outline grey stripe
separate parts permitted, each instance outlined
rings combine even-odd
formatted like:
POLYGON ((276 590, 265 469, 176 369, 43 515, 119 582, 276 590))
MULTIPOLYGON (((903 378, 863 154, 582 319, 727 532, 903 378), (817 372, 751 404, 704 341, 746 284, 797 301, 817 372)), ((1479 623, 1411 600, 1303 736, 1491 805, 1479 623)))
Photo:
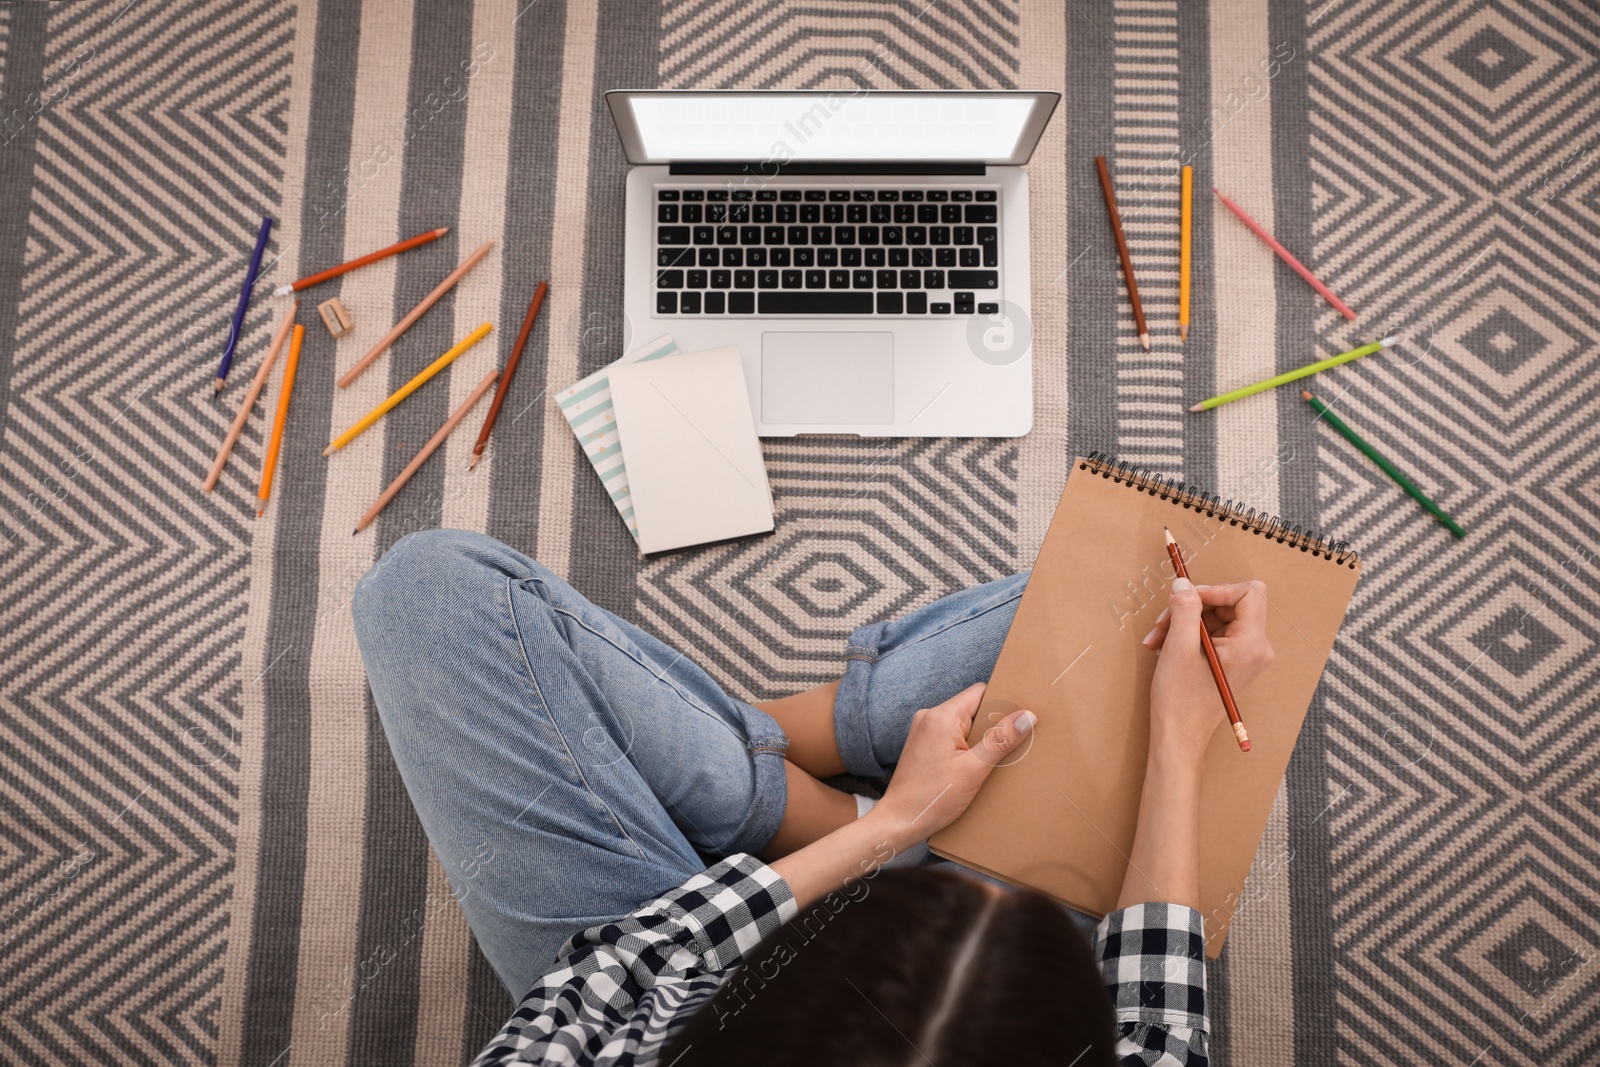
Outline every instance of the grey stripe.
POLYGON ((1115 448, 1117 407, 1114 375, 1105 373, 1106 356, 1116 350, 1118 311, 1126 299, 1116 252, 1094 166, 1094 157, 1113 154, 1113 53, 1109 13, 1101 8, 1092 16, 1082 4, 1069 4, 1066 65, 1071 89, 1062 106, 1071 110, 1067 128, 1066 179, 1068 206, 1068 342, 1069 456, 1115 448))
MULTIPOLYGON (((636 595, 639 560, 637 546, 619 518, 606 490, 584 462, 576 465, 572 507, 568 581, 587 596, 637 623, 636 595)), ((627 86, 650 87, 657 86, 661 17, 632 20, 601 18, 598 27, 597 52, 606 62, 597 65, 589 151, 589 185, 592 203, 621 205, 629 167, 619 147, 614 126, 599 94, 605 89, 627 86)), ((623 355, 624 335, 632 346, 652 340, 658 334, 650 323, 625 324, 622 309, 624 276, 621 269, 624 229, 622 212, 599 210, 590 213, 586 238, 582 343, 579 354, 579 378, 623 355)))
MULTIPOLYGON (((1326 702, 1318 688, 1286 774, 1291 816, 1289 823, 1289 889, 1294 960, 1300 961, 1337 961, 1333 941, 1329 820, 1310 817, 1324 808, 1329 770, 1326 702)), ((1276 81, 1272 87, 1274 123, 1272 138, 1275 222, 1280 229, 1310 235, 1312 188, 1308 116, 1311 55, 1307 46, 1305 6, 1276 3, 1269 6, 1269 38, 1273 45, 1289 41, 1308 67, 1276 81)), ((1292 522, 1317 518, 1314 424, 1303 413, 1297 389, 1276 390, 1280 452, 1289 447, 1298 461, 1280 464, 1280 510, 1292 522)), ((1295 1059, 1301 1063, 1320 1062, 1335 1046, 1332 968, 1308 965, 1293 968, 1295 1059)), ((1277 332, 1280 372, 1306 361, 1306 338, 1317 336, 1315 316, 1321 311, 1321 300, 1280 264, 1279 292, 1300 292, 1312 299, 1279 299, 1277 332)))
MULTIPOLYGON (((0 435, 5 431, 17 333, 21 318, 20 297, 24 272, 31 198, 23 193, 32 183, 40 116, 33 116, 9 139, 0 144, 0 187, 8 191, 0 200, 0 351, 7 358, 0 358, 0 435)), ((4 63, 4 95, 0 97, 0 121, 16 112, 27 117, 26 94, 40 90, 44 71, 47 9, 44 5, 25 4, 8 7, 9 27, 4 63)), ((25 521, 22 516, 13 517, 8 507, 0 534, 8 539, 15 534, 14 524, 25 521)), ((0 139, 12 132, 0 126, 0 139)))
MULTIPOLYGON (((1211 145, 1205 122, 1211 106, 1210 6, 1206 4, 1181 2, 1177 4, 1178 52, 1178 142, 1181 157, 1172 164, 1179 168, 1187 161, 1193 168, 1193 210, 1191 236, 1191 320, 1187 341, 1184 345, 1182 406, 1214 394, 1217 362, 1214 289, 1213 198, 1206 194, 1212 184, 1211 145)), ((1184 479, 1216 491, 1218 475, 1218 447, 1214 420, 1183 435, 1184 479)), ((1171 329, 1176 330, 1176 311, 1171 329)))
MULTIPOLYGON (((262 753, 259 866, 241 1053, 243 1067, 270 1066, 288 1044, 294 1005, 293 977, 298 970, 310 773, 311 643, 316 627, 320 544, 327 461, 320 456, 320 429, 331 424, 333 376, 311 375, 299 378, 279 460, 279 485, 294 487, 295 506, 279 511, 266 646, 271 666, 263 681, 267 722, 262 734, 271 740, 262 753), (293 426, 320 428, 318 433, 293 433, 293 426)), ((321 215, 331 188, 339 188, 350 147, 360 23, 359 9, 322 4, 318 10, 310 112, 317 118, 306 127, 305 197, 300 219, 283 221, 299 229, 300 260, 290 276, 303 276, 343 259, 345 213, 321 215)), ((322 300, 338 294, 336 285, 317 294, 322 300)))

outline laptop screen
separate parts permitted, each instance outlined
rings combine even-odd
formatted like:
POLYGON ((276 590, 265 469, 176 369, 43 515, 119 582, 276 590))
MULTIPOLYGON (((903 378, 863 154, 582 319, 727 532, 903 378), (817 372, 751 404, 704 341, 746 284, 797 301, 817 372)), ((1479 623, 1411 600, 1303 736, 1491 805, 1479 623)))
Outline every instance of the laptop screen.
POLYGON ((1013 92, 630 92, 606 94, 632 162, 733 161, 824 162, 928 161, 1025 162, 1056 100, 1053 93, 1013 92))

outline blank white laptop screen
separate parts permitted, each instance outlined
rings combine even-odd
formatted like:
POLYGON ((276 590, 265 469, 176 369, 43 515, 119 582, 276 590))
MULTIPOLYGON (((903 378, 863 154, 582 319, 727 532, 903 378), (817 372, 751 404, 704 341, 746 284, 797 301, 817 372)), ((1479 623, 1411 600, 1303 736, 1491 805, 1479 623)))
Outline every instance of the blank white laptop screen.
POLYGON ((644 157, 656 160, 735 160, 824 161, 932 160, 1005 160, 1014 156, 1037 103, 1032 95, 921 94, 649 93, 628 96, 644 157))

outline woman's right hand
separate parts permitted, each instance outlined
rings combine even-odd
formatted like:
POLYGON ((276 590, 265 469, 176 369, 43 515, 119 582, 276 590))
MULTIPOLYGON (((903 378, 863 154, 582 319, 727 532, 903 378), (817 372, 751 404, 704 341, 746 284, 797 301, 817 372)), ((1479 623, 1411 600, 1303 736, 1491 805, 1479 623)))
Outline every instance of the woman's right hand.
POLYGON ((1151 685, 1151 747, 1199 760, 1217 726, 1227 720, 1225 711, 1201 643, 1200 626, 1206 625, 1232 690, 1238 698, 1273 660, 1274 652, 1265 632, 1268 611, 1266 583, 1255 581, 1197 587, 1181 577, 1172 582, 1170 603, 1143 644, 1161 653, 1151 685))

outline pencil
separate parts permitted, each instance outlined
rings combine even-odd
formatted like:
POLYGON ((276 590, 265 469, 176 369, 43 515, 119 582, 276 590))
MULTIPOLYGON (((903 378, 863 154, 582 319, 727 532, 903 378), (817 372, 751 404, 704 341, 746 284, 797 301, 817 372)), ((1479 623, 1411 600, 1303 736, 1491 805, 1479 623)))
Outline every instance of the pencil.
POLYGON ((389 411, 410 395, 492 330, 491 324, 486 322, 416 375, 349 429, 334 440, 322 453, 325 457, 348 444, 389 411))
POLYGON ((221 446, 212 466, 203 484, 204 491, 212 491, 222 469, 244 426, 288 333, 299 306, 297 299, 283 316, 266 355, 242 401, 233 423, 221 446))
POLYGON ((1437 519, 1459 540, 1466 536, 1465 532, 1454 520, 1429 498, 1386 458, 1357 434, 1334 413, 1331 408, 1308 391, 1302 391, 1302 396, 1314 410, 1336 430, 1370 458, 1406 492, 1411 496, 1427 511, 1437 519))
POLYGON ((1185 343, 1190 319, 1191 281, 1192 176, 1192 166, 1183 166, 1181 173, 1179 274, 1179 309, 1178 314, 1180 341, 1185 343))
POLYGON ((484 243, 456 268, 359 361, 337 381, 339 388, 344 388, 351 384, 367 366, 386 350, 435 303, 446 293, 475 265, 489 252, 495 242, 491 240, 484 243))
POLYGON ((440 428, 360 519, 352 534, 357 534, 374 520, 411 477, 445 440, 500 376, 502 372, 497 368, 491 370, 478 384, 462 404, 454 411, 440 428))
POLYGON ((253 287, 272 224, 271 217, 264 217, 260 225, 256 242, 249 266, 232 321, 229 337, 216 374, 215 391, 220 392, 224 386, 224 382, 234 356, 253 287))
POLYGON ((285 296, 339 276, 350 271, 430 242, 448 233, 450 228, 446 227, 433 230, 315 274, 298 280, 274 290, 274 296, 285 296))
POLYGON ((1276 254, 1305 280, 1334 307, 1349 320, 1356 320, 1356 313, 1349 308, 1261 226, 1241 208, 1213 186, 1213 191, 1228 209, 1269 246, 1276 254))
POLYGON ((1119 255, 1141 345, 1148 352, 1151 347, 1149 333, 1138 292, 1131 260, 1105 157, 1096 156, 1096 165, 1119 255))
MULTIPOLYGON (((1209 633, 1202 623, 1200 629, 1201 643, 1240 749, 1244 752, 1251 752, 1251 744, 1229 685, 1209 633)), ((1166 548, 1175 569, 1175 576, 1189 578, 1178 547, 1168 528, 1163 526, 1166 548)))
POLYGON ((472 471, 480 461, 528 339, 532 328, 548 289, 548 284, 542 280, 536 288, 512 351, 507 361, 504 375, 501 379, 469 460, 468 470, 472 471))
POLYGON ((279 401, 267 453, 265 458, 258 495, 259 504, 257 518, 262 516, 269 497, 287 415, 304 333, 304 326, 296 323, 280 387, 279 401))
POLYGON ((1352 350, 1240 388, 1204 400, 1188 407, 1189 413, 1206 410, 1304 378, 1358 359, 1398 343, 1400 337, 1394 336, 1352 350))

